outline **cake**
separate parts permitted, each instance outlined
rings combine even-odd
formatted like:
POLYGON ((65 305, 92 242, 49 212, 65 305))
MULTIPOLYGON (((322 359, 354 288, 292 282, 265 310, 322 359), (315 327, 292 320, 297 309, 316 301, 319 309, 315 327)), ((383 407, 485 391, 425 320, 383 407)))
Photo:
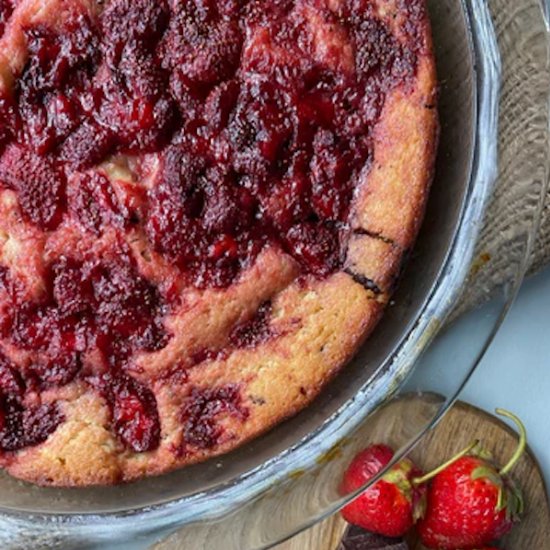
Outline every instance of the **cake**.
POLYGON ((40 485, 79 486, 120 483, 163 473, 230 451, 306 407, 353 356, 379 321, 421 224, 433 171, 437 141, 436 80, 429 21, 424 0, 0 0, 0 465, 11 475, 40 485))

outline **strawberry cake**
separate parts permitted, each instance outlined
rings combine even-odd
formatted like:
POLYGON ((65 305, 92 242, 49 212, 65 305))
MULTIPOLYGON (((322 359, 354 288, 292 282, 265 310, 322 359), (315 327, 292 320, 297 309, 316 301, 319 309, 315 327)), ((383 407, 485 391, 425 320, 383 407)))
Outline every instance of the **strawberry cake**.
POLYGON ((0 0, 0 466, 16 477, 42 485, 79 486, 125 482, 165 472, 227 452, 306 407, 361 346, 382 315, 421 223, 432 174, 437 143, 436 76, 425 0, 0 0))

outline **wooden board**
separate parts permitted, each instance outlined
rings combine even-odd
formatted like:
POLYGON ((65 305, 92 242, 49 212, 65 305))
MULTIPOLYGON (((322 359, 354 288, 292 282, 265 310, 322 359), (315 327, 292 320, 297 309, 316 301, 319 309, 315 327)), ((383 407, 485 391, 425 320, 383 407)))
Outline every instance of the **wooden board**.
MULTIPOLYGON (((505 464, 517 446, 517 435, 509 426, 499 419, 473 406, 458 402, 447 414, 437 427, 427 436, 423 442, 412 454, 413 459, 426 470, 434 468, 443 460, 453 455, 475 438, 481 439, 486 449, 492 453, 499 465, 505 464)), ((526 503, 526 514, 523 520, 502 542, 501 546, 506 550, 550 550, 550 511, 545 482, 535 457, 529 449, 520 460, 512 472, 512 477, 523 490, 526 503)), ((337 515, 328 519, 309 530, 278 546, 276 550, 335 550, 347 524, 337 515)), ((425 550, 421 544, 417 543, 412 545, 413 550, 425 550)))

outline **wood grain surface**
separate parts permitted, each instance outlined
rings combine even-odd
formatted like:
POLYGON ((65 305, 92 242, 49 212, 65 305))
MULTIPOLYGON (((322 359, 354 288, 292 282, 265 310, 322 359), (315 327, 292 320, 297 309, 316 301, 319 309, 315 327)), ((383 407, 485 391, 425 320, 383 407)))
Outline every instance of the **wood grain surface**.
MULTIPOLYGON (((498 418, 467 404, 458 402, 412 454, 413 459, 426 470, 430 470, 465 446, 474 438, 482 439, 485 449, 491 452, 499 465, 504 464, 517 446, 517 435, 510 427, 498 418)), ((533 453, 529 450, 520 460, 512 472, 511 476, 523 490, 526 503, 526 513, 524 518, 502 542, 501 547, 506 550, 550 550, 550 509, 544 479, 533 453)), ((328 519, 311 529, 276 547, 279 550, 335 550, 347 524, 337 515, 328 519)), ((425 550, 421 544, 411 540, 411 547, 415 550, 425 550)), ((404 405, 398 401, 393 405, 398 408, 404 405)), ((424 403, 419 399, 418 406, 422 407, 424 403)))

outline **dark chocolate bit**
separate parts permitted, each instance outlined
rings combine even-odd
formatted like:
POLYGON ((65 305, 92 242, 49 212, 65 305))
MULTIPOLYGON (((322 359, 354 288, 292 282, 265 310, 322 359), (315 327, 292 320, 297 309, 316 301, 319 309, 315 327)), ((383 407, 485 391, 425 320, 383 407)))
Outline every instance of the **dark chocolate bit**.
POLYGON ((406 542, 401 539, 389 538, 369 532, 357 526, 351 525, 346 529, 337 550, 408 550, 408 546, 406 542))
POLYGON ((376 295, 379 295, 383 293, 382 289, 372 280, 362 274, 357 273, 353 271, 348 267, 345 271, 356 283, 362 286, 367 290, 372 292, 376 295))
POLYGON ((380 240, 385 243, 392 245, 397 246, 394 240, 381 234, 381 233, 373 231, 361 227, 353 229, 353 233, 356 235, 361 235, 368 236, 374 239, 380 240))

